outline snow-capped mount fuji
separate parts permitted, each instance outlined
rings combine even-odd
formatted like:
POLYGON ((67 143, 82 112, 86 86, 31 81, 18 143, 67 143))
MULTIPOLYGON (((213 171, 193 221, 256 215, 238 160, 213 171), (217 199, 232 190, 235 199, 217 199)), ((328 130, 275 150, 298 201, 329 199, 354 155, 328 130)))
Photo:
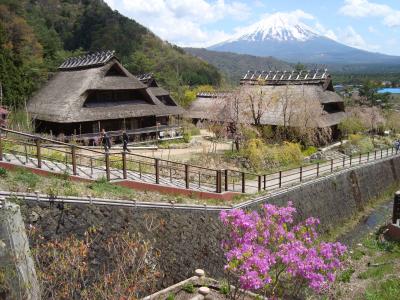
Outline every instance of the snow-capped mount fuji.
POLYGON ((347 46, 321 35, 305 24, 291 18, 290 14, 282 13, 276 13, 244 29, 231 39, 208 48, 215 51, 231 52, 259 56, 272 56, 290 62, 318 63, 329 64, 358 64, 356 63, 368 64, 395 63, 400 64, 400 57, 386 55, 378 53, 373 53, 347 46))
POLYGON ((299 41, 303 42, 317 37, 319 36, 306 25, 302 23, 296 23, 291 20, 287 14, 281 13, 277 13, 243 30, 234 38, 230 40, 230 42, 239 41, 250 41, 254 42, 271 40, 283 42, 288 41, 299 41))

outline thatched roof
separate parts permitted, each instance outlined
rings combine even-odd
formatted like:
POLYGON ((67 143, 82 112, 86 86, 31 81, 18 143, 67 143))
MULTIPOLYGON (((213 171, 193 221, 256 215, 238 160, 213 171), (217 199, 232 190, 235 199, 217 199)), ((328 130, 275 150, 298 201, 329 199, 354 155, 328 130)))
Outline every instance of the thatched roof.
POLYGON ((28 102, 28 110, 35 119, 52 122, 63 123, 70 123, 114 119, 148 116, 179 115, 185 111, 177 105, 166 105, 159 101, 157 97, 158 91, 152 92, 148 90, 148 87, 139 80, 121 65, 116 57, 111 57, 107 51, 105 57, 99 56, 92 55, 93 60, 83 57, 75 60, 69 59, 69 63, 65 62, 60 66, 60 71, 43 86, 28 102), (113 105, 111 101, 106 105, 86 107, 84 104, 88 96, 91 91, 131 91, 136 90, 143 94, 146 101, 119 103, 113 105))
POLYGON ((315 84, 324 83, 327 79, 331 79, 327 69, 315 69, 317 70, 289 71, 248 71, 242 78, 240 82, 243 86, 244 84, 255 85, 288 85, 286 84, 296 85, 315 84))
MULTIPOLYGON (((343 100, 338 94, 330 90, 326 90, 323 84, 314 84, 312 85, 282 85, 242 86, 241 91, 245 90, 262 91, 264 99, 268 102, 261 118, 261 124, 268 125, 278 125, 282 126, 284 123, 284 113, 287 116, 289 110, 291 115, 298 115, 302 113, 302 110, 309 110, 314 109, 313 113, 316 114, 311 123, 313 127, 328 127, 339 123, 345 117, 343 100), (327 112, 324 108, 332 105, 336 107, 336 111, 332 112, 327 112), (289 104, 291 108, 283 108, 289 104)), ((246 97, 244 93, 237 91, 232 93, 210 94, 199 94, 197 98, 190 106, 185 116, 193 119, 216 120, 223 121, 227 110, 228 102, 232 100, 234 93, 239 93, 240 97, 246 97)), ((250 108, 250 104, 245 100, 241 100, 243 107, 241 107, 241 118, 242 122, 251 123, 250 108)), ((298 122, 294 120, 291 125, 296 126, 298 122)))
MULTIPOLYGON (((149 93, 156 97, 160 100, 161 98, 166 97, 168 98, 167 103, 168 106, 178 106, 176 101, 172 97, 168 91, 163 88, 159 86, 156 80, 151 73, 147 73, 147 74, 136 75, 140 82, 144 84, 148 87, 147 90, 149 93)), ((183 108, 182 111, 184 111, 183 108)))

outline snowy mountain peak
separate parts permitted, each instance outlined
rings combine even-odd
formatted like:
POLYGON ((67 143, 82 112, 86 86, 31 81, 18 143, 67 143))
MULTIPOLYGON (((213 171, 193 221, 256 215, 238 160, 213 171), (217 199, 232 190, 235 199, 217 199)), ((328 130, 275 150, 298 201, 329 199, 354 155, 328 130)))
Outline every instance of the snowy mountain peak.
POLYGON ((227 42, 240 41, 264 41, 268 40, 283 41, 299 41, 304 42, 319 36, 311 30, 311 28, 295 19, 290 14, 282 13, 276 13, 246 28, 240 32, 232 39, 227 42))

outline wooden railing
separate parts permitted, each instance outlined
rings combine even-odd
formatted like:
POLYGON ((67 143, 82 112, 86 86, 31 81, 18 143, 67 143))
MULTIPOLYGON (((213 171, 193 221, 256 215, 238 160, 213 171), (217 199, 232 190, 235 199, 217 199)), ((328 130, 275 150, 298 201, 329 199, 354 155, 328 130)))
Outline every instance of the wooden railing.
POLYGON ((228 169, 215 169, 135 154, 128 152, 109 153, 78 145, 65 143, 34 135, 1 128, 0 133, 0 160, 4 159, 4 153, 12 154, 19 163, 25 165, 29 164, 39 168, 50 168, 59 173, 67 173, 93 179, 105 178, 107 181, 121 179, 139 181, 187 189, 220 193, 224 192, 253 193, 264 191, 269 191, 290 186, 321 177, 355 165, 359 165, 386 158, 397 154, 396 149, 392 148, 381 149, 366 153, 303 166, 270 174, 257 174, 228 169))
POLYGON ((38 168, 50 167, 59 172, 67 172, 73 175, 78 175, 94 179, 104 178, 108 180, 125 179, 136 180, 188 189, 199 190, 222 193, 222 171, 214 169, 145 156, 128 152, 110 153, 73 144, 66 143, 31 134, 19 132, 4 128, 0 130, 0 160, 3 160, 4 153, 12 153, 21 164, 32 164, 38 168))

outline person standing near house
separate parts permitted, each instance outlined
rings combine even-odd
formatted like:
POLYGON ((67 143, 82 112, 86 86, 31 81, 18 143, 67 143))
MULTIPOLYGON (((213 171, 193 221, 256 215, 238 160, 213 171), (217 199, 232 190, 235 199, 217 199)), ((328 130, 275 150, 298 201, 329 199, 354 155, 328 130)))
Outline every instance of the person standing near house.
POLYGON ((110 138, 108 134, 105 130, 106 129, 102 129, 101 134, 101 141, 103 145, 104 149, 105 152, 109 152, 109 149, 111 149, 111 143, 110 138))
POLYGON ((130 150, 128 148, 129 137, 125 130, 123 130, 122 135, 123 147, 123 151, 126 152, 130 152, 130 150))

